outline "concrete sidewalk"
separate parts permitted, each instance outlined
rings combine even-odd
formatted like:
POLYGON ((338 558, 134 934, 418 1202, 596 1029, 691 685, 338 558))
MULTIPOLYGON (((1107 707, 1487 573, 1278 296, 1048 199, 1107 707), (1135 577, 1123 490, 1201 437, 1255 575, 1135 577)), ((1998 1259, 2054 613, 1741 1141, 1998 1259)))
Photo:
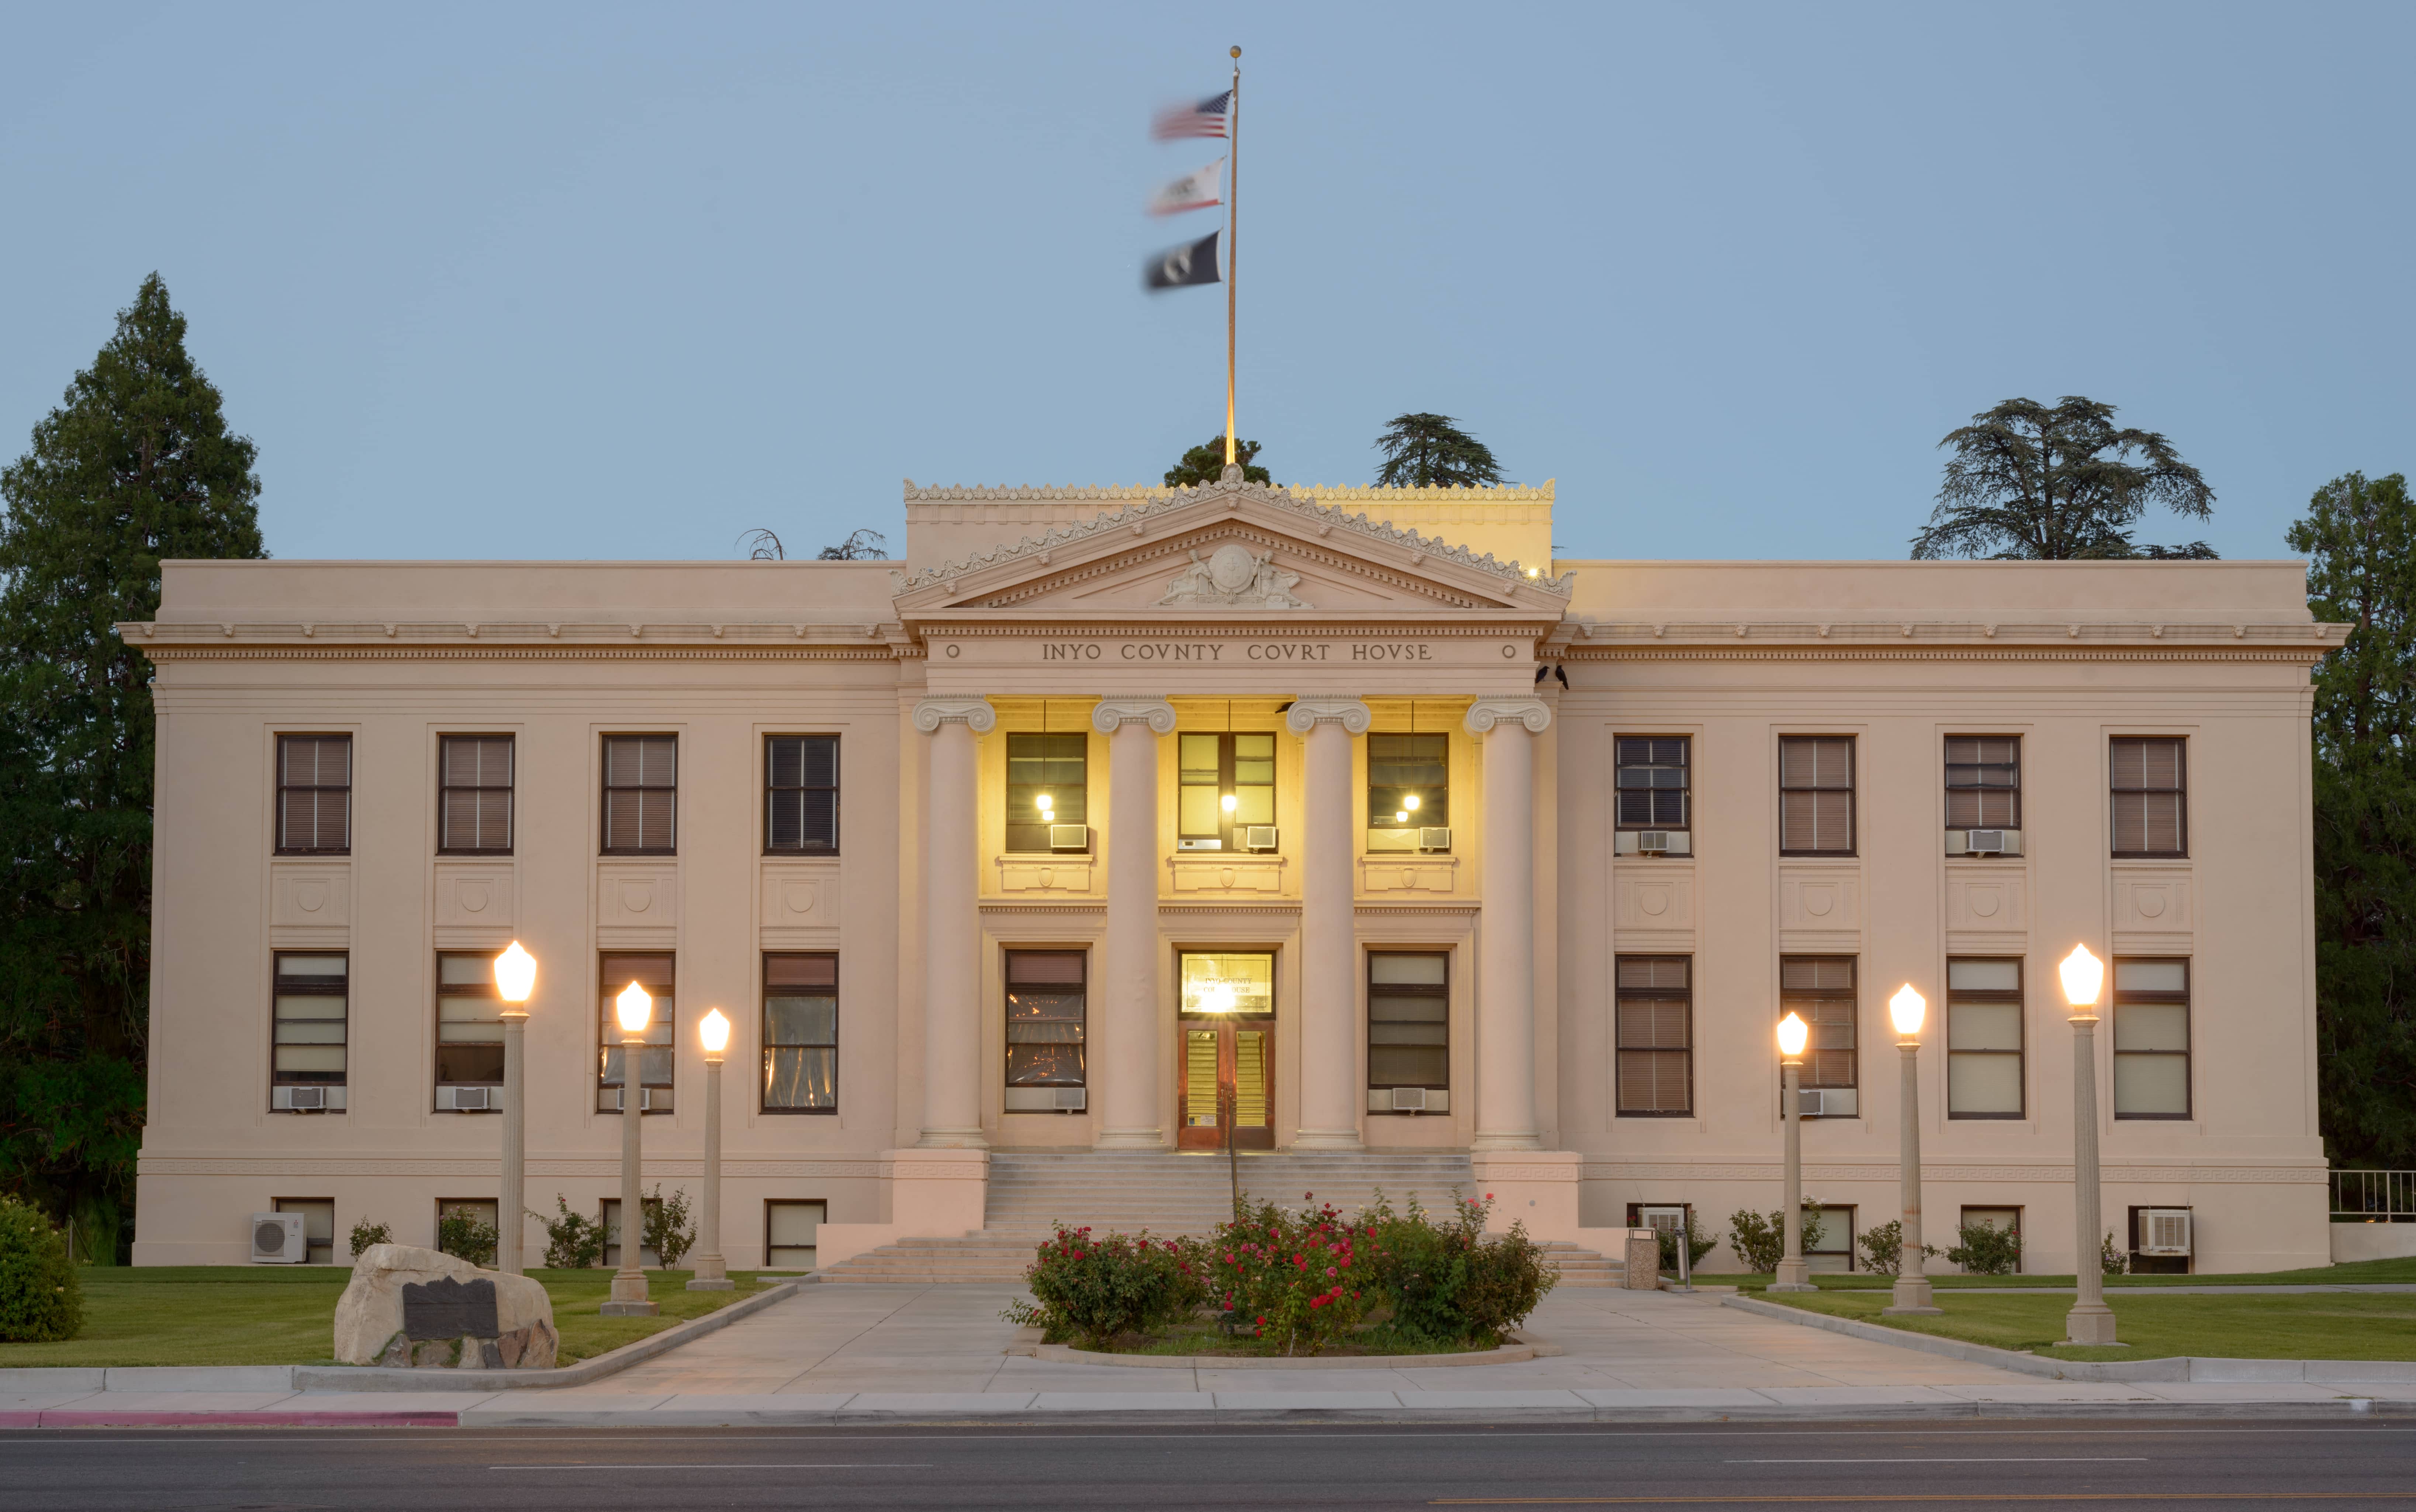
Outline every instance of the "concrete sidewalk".
POLYGON ((1699 1295, 1577 1289, 1550 1295, 1528 1327, 1566 1353, 1517 1364, 1428 1368, 1354 1367, 1315 1371, 1213 1367, 1148 1369, 1045 1361, 1003 1353, 1016 1330, 997 1315, 1022 1292, 1013 1285, 812 1286, 720 1332, 592 1385, 549 1390, 390 1394, 70 1391, 0 1399, 0 1427, 232 1423, 558 1427, 803 1426, 889 1420, 1259 1420, 1291 1417, 1608 1421, 1718 1418, 2113 1414, 2163 1416, 2416 1411, 2416 1386, 2376 1382, 2092 1383, 2053 1381, 1750 1315, 1699 1295))

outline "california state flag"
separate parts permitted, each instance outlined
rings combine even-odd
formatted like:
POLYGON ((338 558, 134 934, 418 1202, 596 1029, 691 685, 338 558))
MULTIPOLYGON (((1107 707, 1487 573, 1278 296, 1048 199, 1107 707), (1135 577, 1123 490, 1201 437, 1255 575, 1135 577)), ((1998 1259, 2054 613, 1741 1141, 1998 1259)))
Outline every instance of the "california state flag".
POLYGON ((1167 184, 1154 195, 1148 206, 1151 215, 1167 215, 1218 205, 1222 203, 1221 189, 1225 159, 1221 159, 1167 184))

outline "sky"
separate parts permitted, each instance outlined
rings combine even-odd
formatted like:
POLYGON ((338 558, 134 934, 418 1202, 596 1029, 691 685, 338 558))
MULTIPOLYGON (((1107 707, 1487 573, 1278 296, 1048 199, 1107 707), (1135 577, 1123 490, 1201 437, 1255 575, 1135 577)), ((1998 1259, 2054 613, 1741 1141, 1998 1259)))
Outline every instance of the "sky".
POLYGON ((800 556, 868 526, 902 547, 900 484, 1147 484, 1223 424, 1223 290, 1140 291, 1144 257, 1216 227, 1216 212, 1148 219, 1147 194, 1221 149, 1149 139, 1155 107, 1225 87, 1231 44, 1246 49, 1239 169, 1239 423, 1281 483, 1369 483, 1384 422, 1406 410, 1457 416, 1524 483, 1556 479, 1562 558, 1899 558, 1935 502, 1946 431, 2003 399, 2089 395, 2169 439, 2216 490, 2211 524, 2152 516, 2141 540, 2207 539, 2227 557, 2288 555, 2283 533, 2329 477, 2416 467, 2408 60, 2416 51, 2416 6, 2342 4, 1339 5, 55 6, 4 0, 0 26, 0 457, 13 456, 154 269, 190 321, 189 345, 260 451, 263 528, 277 557, 720 558, 765 526, 800 556))

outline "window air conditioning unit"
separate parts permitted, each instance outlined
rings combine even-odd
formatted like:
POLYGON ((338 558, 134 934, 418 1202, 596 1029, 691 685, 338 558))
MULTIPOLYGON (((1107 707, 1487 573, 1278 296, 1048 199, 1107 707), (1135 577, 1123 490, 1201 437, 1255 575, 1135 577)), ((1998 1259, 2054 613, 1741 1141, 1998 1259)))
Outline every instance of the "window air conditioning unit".
POLYGON ((1049 824, 1049 844, 1051 851, 1087 852, 1090 848, 1090 828, 1085 824, 1049 824))
POLYGON ((2137 1252, 2142 1255, 2187 1257, 2192 1253, 2192 1213, 2190 1209, 2143 1208, 2138 1217, 2139 1229, 2137 1252))
POLYGON ((1683 1205, 1643 1205, 1638 1208, 1638 1218, 1641 1225, 1658 1232, 1675 1233, 1684 1230, 1686 1211, 1683 1205))
POLYGON ((2017 829, 1976 829, 1946 831, 1946 854, 2022 855, 2022 833, 2017 829))
POLYGON ((492 1110, 500 1107, 500 1089, 484 1085, 450 1085, 438 1087, 437 1107, 440 1111, 468 1111, 492 1110))
POLYGON ((1391 1091, 1391 1109, 1397 1112, 1424 1112, 1427 1107, 1427 1089, 1422 1087, 1393 1087, 1391 1091))
POLYGON ((1418 831, 1418 846, 1420 850, 1448 852, 1452 845, 1452 830, 1447 826, 1426 826, 1418 831))
POLYGON ((1250 825, 1243 827, 1242 849, 1251 852, 1272 852, 1277 849, 1278 838, 1277 827, 1273 825, 1250 825))
POLYGON ((1178 842, 1178 851, 1221 851, 1223 841, 1217 838, 1179 838, 1178 842))
POLYGON ((1051 1089, 1053 1110, 1060 1111, 1087 1111, 1087 1089, 1082 1087, 1062 1087, 1051 1089))
MULTIPOLYGON (((659 1096, 661 1107, 670 1107, 670 1089, 642 1088, 640 1094, 640 1107, 642 1111, 653 1111, 658 1106, 657 1099, 659 1096)), ((626 1088, 610 1088, 612 1095, 612 1111, 626 1111, 626 1088)))
POLYGON ((1691 855, 1691 832, 1684 830, 1622 830, 1614 835, 1614 854, 1655 856, 1691 855))
POLYGON ((1420 837, 1426 831, 1411 828, 1371 828, 1367 831, 1367 850, 1371 853, 1412 851, 1417 848, 1420 837))
POLYGON ((346 1107, 346 1089, 340 1086, 309 1085, 279 1085, 272 1088, 272 1110, 303 1112, 340 1111, 346 1107))
POLYGON ((304 1217, 299 1214, 272 1213, 254 1213, 250 1217, 250 1261, 261 1263, 301 1263, 307 1262, 308 1250, 304 1217))
POLYGON ((1804 1117, 1850 1117, 1858 1115, 1858 1088, 1828 1088, 1824 1089, 1799 1089, 1799 1115, 1804 1117))

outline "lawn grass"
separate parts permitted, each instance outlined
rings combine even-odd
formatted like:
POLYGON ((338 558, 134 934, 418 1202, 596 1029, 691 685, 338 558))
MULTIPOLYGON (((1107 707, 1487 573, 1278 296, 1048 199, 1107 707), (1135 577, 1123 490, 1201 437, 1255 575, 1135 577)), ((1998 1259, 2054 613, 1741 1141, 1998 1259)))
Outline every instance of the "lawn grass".
POLYGON ((2416 1294, 2330 1293, 2237 1296, 2162 1295, 2143 1287, 2125 1295, 2108 1293, 2126 1348, 2057 1347, 2073 1298, 2051 1293, 1957 1295, 1940 1289, 1935 1297, 1942 1317, 1883 1317, 1889 1298, 1884 1293, 1841 1290, 1768 1295, 1762 1300, 1902 1329, 2075 1361, 2140 1359, 2180 1355, 2286 1359, 2416 1360, 2416 1294))
MULTIPOLYGON (((88 1267, 82 1270, 86 1319, 79 1338, 54 1343, 0 1343, 0 1368, 331 1364, 334 1305, 352 1274, 344 1265, 289 1266, 88 1267)), ((746 1297, 762 1284, 754 1273, 732 1271, 733 1292, 686 1292, 691 1272, 649 1270, 650 1293, 663 1310, 656 1318, 603 1318, 596 1310, 608 1293, 612 1271, 596 1270, 531 1270, 551 1297, 563 1364, 588 1358, 746 1297)))
MULTIPOLYGON (((2279 1272, 2184 1275, 2124 1275, 2105 1278, 2106 1290, 2249 1285, 2416 1284, 2416 1258, 2396 1258, 2279 1272)), ((2068 1273, 2000 1276, 1930 1275, 1933 1290, 1970 1288, 2074 1288, 2075 1276, 2068 1273)), ((1895 1278, 1871 1272, 1814 1274, 1810 1279, 1823 1291, 1890 1291, 1895 1278)), ((1771 1274, 1696 1274, 1694 1280, 1705 1285, 1734 1285, 1755 1293, 1766 1289, 1774 1278, 1771 1274)))

